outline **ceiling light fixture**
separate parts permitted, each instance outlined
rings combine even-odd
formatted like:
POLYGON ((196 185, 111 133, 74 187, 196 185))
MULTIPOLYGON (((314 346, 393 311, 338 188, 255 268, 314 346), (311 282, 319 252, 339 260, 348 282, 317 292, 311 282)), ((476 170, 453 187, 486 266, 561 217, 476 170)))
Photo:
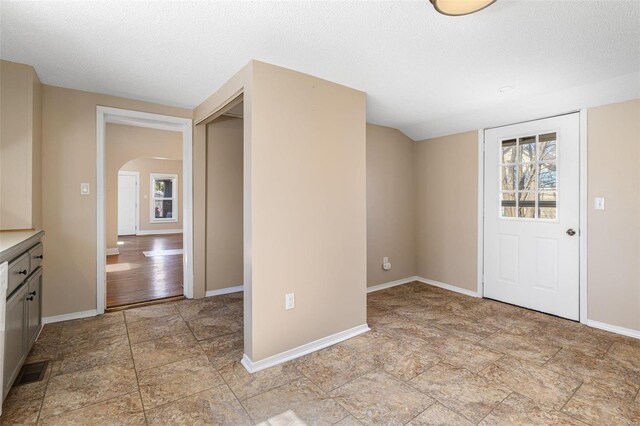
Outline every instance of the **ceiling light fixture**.
POLYGON ((508 92, 514 89, 514 87, 512 86, 506 86, 499 88, 499 92, 502 93, 508 92))
POLYGON ((439 13, 450 16, 460 16, 470 14, 481 10, 487 7, 497 0, 430 0, 430 1, 434 7, 439 13))

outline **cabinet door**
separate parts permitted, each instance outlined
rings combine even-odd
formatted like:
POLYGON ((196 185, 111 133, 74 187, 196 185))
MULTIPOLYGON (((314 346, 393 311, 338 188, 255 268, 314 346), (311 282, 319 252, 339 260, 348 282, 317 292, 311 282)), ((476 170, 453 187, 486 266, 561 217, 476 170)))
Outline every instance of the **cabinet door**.
POLYGON ((3 376, 3 396, 7 394, 18 374, 22 364, 26 356, 26 329, 25 325, 26 309, 26 297, 28 289, 27 285, 23 285, 7 300, 6 311, 5 354, 3 376))
POLYGON ((42 268, 40 268, 28 279, 28 293, 26 297, 27 321, 27 353, 37 337, 41 327, 41 309, 42 273, 42 268))

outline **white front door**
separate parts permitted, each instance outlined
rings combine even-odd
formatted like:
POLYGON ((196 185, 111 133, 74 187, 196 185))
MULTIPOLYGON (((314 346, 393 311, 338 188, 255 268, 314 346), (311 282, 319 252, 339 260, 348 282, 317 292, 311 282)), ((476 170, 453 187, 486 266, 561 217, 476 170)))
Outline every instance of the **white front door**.
POLYGON ((579 320, 579 127, 579 113, 485 130, 484 229, 484 297, 498 300, 574 320, 579 320))
POLYGON ((134 174, 119 173, 118 178, 118 235, 136 235, 137 204, 137 176, 134 174))

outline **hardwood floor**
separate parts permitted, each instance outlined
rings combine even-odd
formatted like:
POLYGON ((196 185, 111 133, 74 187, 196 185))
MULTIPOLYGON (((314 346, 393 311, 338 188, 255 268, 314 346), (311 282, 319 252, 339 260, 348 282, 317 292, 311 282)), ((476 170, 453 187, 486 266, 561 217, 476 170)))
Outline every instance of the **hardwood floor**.
POLYGON ((178 296, 183 295, 183 255, 170 255, 146 257, 142 251, 182 249, 183 234, 171 234, 169 235, 129 236, 122 236, 118 238, 120 255, 107 256, 107 308, 178 296))

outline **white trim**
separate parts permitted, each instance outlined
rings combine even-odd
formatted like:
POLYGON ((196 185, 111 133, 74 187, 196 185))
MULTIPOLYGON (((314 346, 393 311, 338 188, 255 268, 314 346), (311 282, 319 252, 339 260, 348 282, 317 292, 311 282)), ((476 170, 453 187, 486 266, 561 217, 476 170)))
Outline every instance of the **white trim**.
POLYGON ((158 230, 139 230, 136 234, 136 236, 153 235, 170 234, 174 234, 183 233, 183 229, 160 229, 158 230))
POLYGON ((618 334, 638 339, 640 339, 640 330, 636 330, 604 323, 592 320, 587 320, 586 325, 590 327, 599 329, 618 334))
POLYGON ((484 138, 485 129, 478 130, 478 201, 477 230, 478 234, 477 243, 477 293, 479 297, 483 297, 484 287, 484 138))
POLYGON ((43 317, 42 320, 43 324, 47 324, 77 319, 92 317, 97 316, 97 312, 94 308, 93 310, 82 311, 46 317, 43 317))
POLYGON ((167 218, 155 218, 155 207, 154 209, 155 200, 154 181, 157 179, 168 178, 173 180, 172 188, 173 194, 170 199, 174 205, 179 203, 179 183, 177 174, 155 173, 150 173, 149 179, 150 185, 150 190, 149 205, 150 213, 149 220, 150 224, 167 223, 177 223, 179 220, 179 208, 172 211, 172 216, 175 212, 175 217, 167 218))
POLYGON ((463 294, 472 297, 481 298, 482 295, 475 291, 468 290, 457 286, 428 279, 421 277, 416 277, 419 282, 441 288, 447 290, 463 294))
POLYGON ((242 285, 238 285, 240 286, 236 286, 219 289, 206 291, 205 296, 206 297, 208 297, 222 295, 231 293, 242 292, 244 291, 244 286, 242 285))
POLYGON ((97 208, 96 217, 96 240, 97 244, 96 257, 97 261, 96 274, 96 314, 104 313, 106 305, 106 213, 105 160, 105 133, 106 123, 115 123, 182 132, 183 160, 183 202, 182 206, 183 216, 183 250, 184 295, 188 298, 193 298, 193 221, 191 216, 193 212, 192 163, 192 119, 101 106, 96 106, 96 204, 97 208))
POLYGON ((119 248, 117 247, 113 248, 107 248, 106 251, 106 256, 120 255, 119 254, 119 248))
MULTIPOLYGON (((133 176, 136 178, 135 185, 135 229, 136 233, 140 229, 139 222, 140 215, 139 214, 140 192, 139 188, 140 184, 140 173, 137 171, 132 171, 118 170, 118 176, 122 175, 125 176, 133 176)), ((120 191, 119 183, 117 184, 118 192, 120 191)), ((121 235, 118 229, 118 236, 121 235)))
POLYGON ((367 293, 375 292, 381 290, 401 285, 407 284, 412 282, 419 281, 417 276, 410 277, 385 283, 377 285, 372 286, 367 288, 367 293))
POLYGON ((586 324, 588 321, 587 303, 588 287, 587 238, 588 228, 587 224, 588 218, 588 193, 587 170, 588 166, 587 133, 587 109, 582 109, 579 114, 580 128, 580 166, 580 230, 579 228, 580 260, 579 283, 580 293, 579 318, 581 323, 586 324))
POLYGON ((249 373, 254 373, 259 371, 288 361, 308 354, 338 343, 371 330, 367 324, 364 324, 347 330, 331 335, 272 356, 259 361, 253 362, 245 353, 242 358, 241 363, 249 373))

